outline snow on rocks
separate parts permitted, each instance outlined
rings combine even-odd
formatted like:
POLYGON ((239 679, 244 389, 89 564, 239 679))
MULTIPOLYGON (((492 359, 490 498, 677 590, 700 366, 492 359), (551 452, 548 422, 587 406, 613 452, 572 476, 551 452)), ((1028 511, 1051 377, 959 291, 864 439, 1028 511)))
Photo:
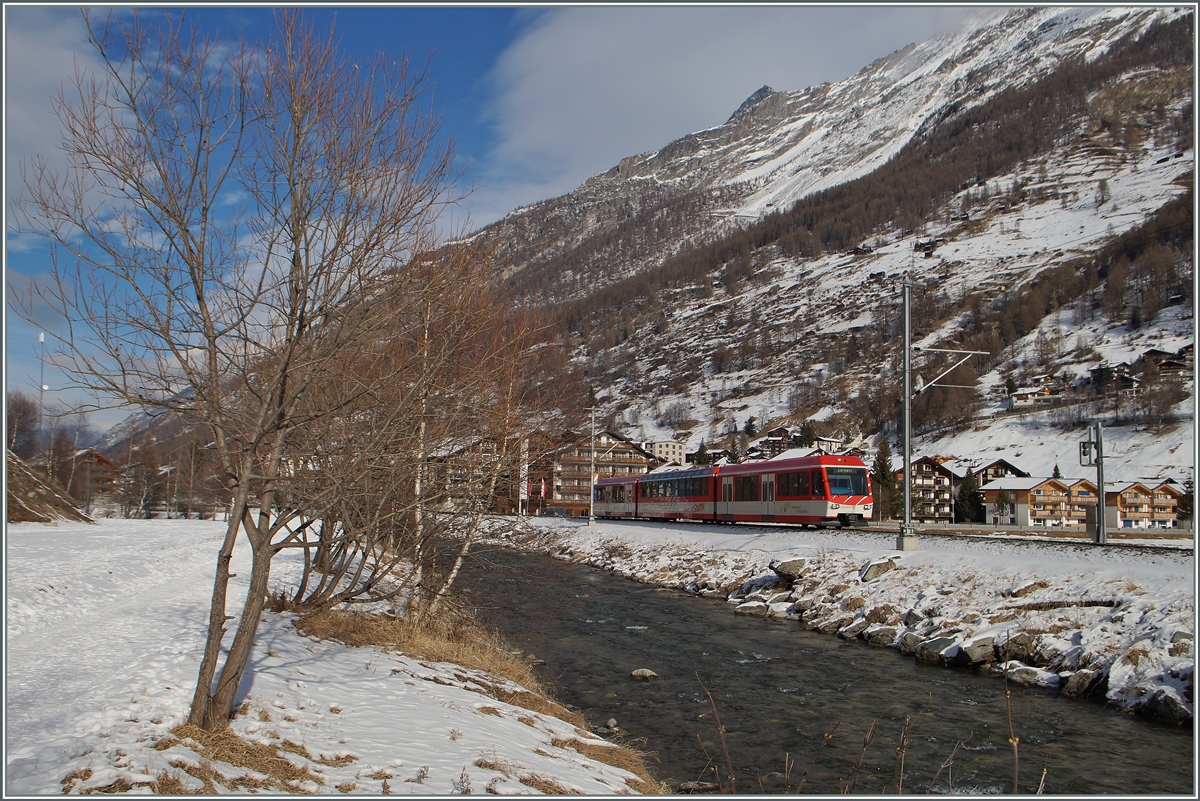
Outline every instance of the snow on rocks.
POLYGON ((1190 722, 1193 713, 1194 631, 1195 605, 1190 541, 1183 549, 1107 547, 1017 538, 961 538, 922 535, 918 552, 896 552, 894 531, 805 531, 783 528, 616 522, 586 526, 570 520, 532 519, 506 543, 603 568, 614 574, 711 598, 725 598, 736 614, 796 620, 804 628, 892 648, 934 664, 991 671, 1015 683, 1057 688, 1067 696, 1103 696, 1115 707, 1173 723, 1190 722))

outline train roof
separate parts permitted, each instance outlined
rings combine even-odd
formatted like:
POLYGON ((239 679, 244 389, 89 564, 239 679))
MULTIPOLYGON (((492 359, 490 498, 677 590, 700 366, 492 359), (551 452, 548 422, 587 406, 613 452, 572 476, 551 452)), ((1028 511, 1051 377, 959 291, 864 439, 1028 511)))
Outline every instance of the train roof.
POLYGON ((773 459, 764 462, 760 462, 726 465, 719 467, 720 475, 730 475, 754 473, 775 473, 820 466, 841 466, 866 468, 865 463, 858 456, 848 455, 815 455, 797 458, 773 459))
POLYGON ((607 485, 624 484, 631 483, 643 477, 641 474, 632 474, 627 474, 612 476, 608 476, 598 479, 595 483, 596 486, 607 485))
POLYGON ((713 472, 713 467, 699 466, 689 464, 684 466, 674 465, 669 465, 657 468, 639 477, 644 479, 667 478, 676 478, 693 477, 699 475, 709 475, 713 472))

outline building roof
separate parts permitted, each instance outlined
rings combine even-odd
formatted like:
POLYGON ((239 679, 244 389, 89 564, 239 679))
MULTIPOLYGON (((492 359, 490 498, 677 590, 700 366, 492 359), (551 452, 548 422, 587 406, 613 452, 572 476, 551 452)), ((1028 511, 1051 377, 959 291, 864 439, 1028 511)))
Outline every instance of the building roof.
POLYGON ((1028 491, 1052 482, 1057 484, 1065 490, 1070 486, 1065 479, 1057 479, 1050 477, 1005 477, 986 483, 981 487, 981 491, 1028 491))

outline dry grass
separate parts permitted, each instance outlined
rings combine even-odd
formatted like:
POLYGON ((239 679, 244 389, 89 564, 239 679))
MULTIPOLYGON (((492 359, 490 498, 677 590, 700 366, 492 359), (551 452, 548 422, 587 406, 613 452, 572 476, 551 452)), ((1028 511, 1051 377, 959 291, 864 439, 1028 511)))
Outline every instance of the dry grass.
POLYGON ((550 743, 556 747, 568 747, 591 759, 634 774, 641 785, 654 789, 641 791, 653 794, 669 794, 670 790, 666 785, 655 780, 646 764, 646 760, 650 755, 628 745, 603 745, 574 738, 570 740, 555 738, 550 743))
MULTIPOLYGON (((79 794, 101 794, 128 793, 136 787, 149 787, 154 794, 171 795, 194 794, 199 791, 189 790, 177 776, 164 769, 155 779, 133 784, 123 776, 106 786, 80 789, 79 794)), ((64 795, 73 791, 77 782, 84 782, 91 778, 93 771, 89 768, 82 768, 74 771, 61 781, 64 795)))
POLYGON ((311 613, 296 620, 295 625, 303 634, 320 639, 330 639, 352 646, 376 646, 389 650, 395 650, 420 660, 452 663, 497 676, 527 689, 523 691, 511 691, 472 679, 472 683, 485 687, 489 696, 497 700, 560 719, 577 726, 587 726, 583 718, 550 699, 527 661, 514 654, 499 635, 467 619, 449 616, 421 625, 383 616, 331 610, 311 613))
POLYGON ((1006 597, 1022 597, 1033 592, 1050 587, 1050 583, 1040 580, 1015 589, 1003 591, 1002 595, 1006 597))
MULTIPOLYGON (((528 662, 516 655, 498 634, 464 618, 449 616, 421 625, 383 616, 331 610, 311 613, 297 619, 294 625, 306 636, 337 641, 350 646, 369 645, 402 652, 407 656, 425 661, 451 663, 504 679, 526 689, 516 691, 489 683, 480 676, 457 676, 472 689, 496 700, 568 722, 581 731, 587 728, 586 720, 578 713, 568 710, 548 697, 528 662)), ((654 779, 646 765, 646 754, 628 745, 598 745, 575 738, 552 741, 555 746, 567 746, 592 759, 628 771, 638 778, 626 782, 641 793, 669 794, 669 787, 654 779)), ((520 775, 520 781, 531 788, 554 794, 574 793, 551 779, 537 774, 520 775)), ((513 776, 521 766, 504 761, 481 758, 474 764, 513 776)), ((503 715, 494 707, 484 705, 477 709, 482 714, 503 715)), ((529 716, 517 716, 520 722, 536 728, 537 720, 529 716)))
POLYGON ((866 604, 865 598, 855 596, 845 599, 842 605, 846 611, 855 611, 866 604))
POLYGON ((159 773, 153 786, 154 793, 162 795, 171 795, 200 794, 200 790, 189 790, 177 776, 164 769, 159 773))
POLYGON ((229 789, 271 789, 294 793, 310 792, 301 785, 308 781, 322 786, 325 781, 306 766, 298 766, 280 752, 286 751, 323 764, 345 764, 353 758, 335 761, 313 760, 304 747, 287 741, 278 750, 274 746, 247 742, 229 729, 209 732, 187 723, 172 729, 174 737, 164 740, 172 745, 182 743, 194 749, 202 759, 201 765, 197 766, 178 761, 171 762, 173 766, 184 771, 203 782, 207 792, 217 792, 216 784, 229 789), (267 776, 266 780, 248 777, 226 777, 213 767, 211 763, 222 763, 249 770, 267 776))
POLYGON ((582 794, 579 790, 569 789, 562 785, 552 778, 540 774, 532 773, 519 776, 518 779, 520 783, 547 795, 559 795, 582 794))
POLYGON ((1149 657, 1150 653, 1146 648, 1131 648, 1122 658, 1122 661, 1126 662, 1135 667, 1138 666, 1142 658, 1149 657))
POLYGON ((886 623, 894 623, 899 621, 899 617, 894 607, 889 604, 884 604, 870 609, 865 615, 865 620, 869 623, 875 624, 886 623))

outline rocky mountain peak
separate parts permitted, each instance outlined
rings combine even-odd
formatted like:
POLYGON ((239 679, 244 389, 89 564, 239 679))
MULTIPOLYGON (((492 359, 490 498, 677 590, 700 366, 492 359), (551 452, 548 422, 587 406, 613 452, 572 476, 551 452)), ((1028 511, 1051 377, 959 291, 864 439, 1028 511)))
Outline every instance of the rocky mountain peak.
POLYGON ((748 115, 764 100, 777 93, 769 85, 764 85, 746 99, 731 116, 727 121, 727 124, 748 115))

